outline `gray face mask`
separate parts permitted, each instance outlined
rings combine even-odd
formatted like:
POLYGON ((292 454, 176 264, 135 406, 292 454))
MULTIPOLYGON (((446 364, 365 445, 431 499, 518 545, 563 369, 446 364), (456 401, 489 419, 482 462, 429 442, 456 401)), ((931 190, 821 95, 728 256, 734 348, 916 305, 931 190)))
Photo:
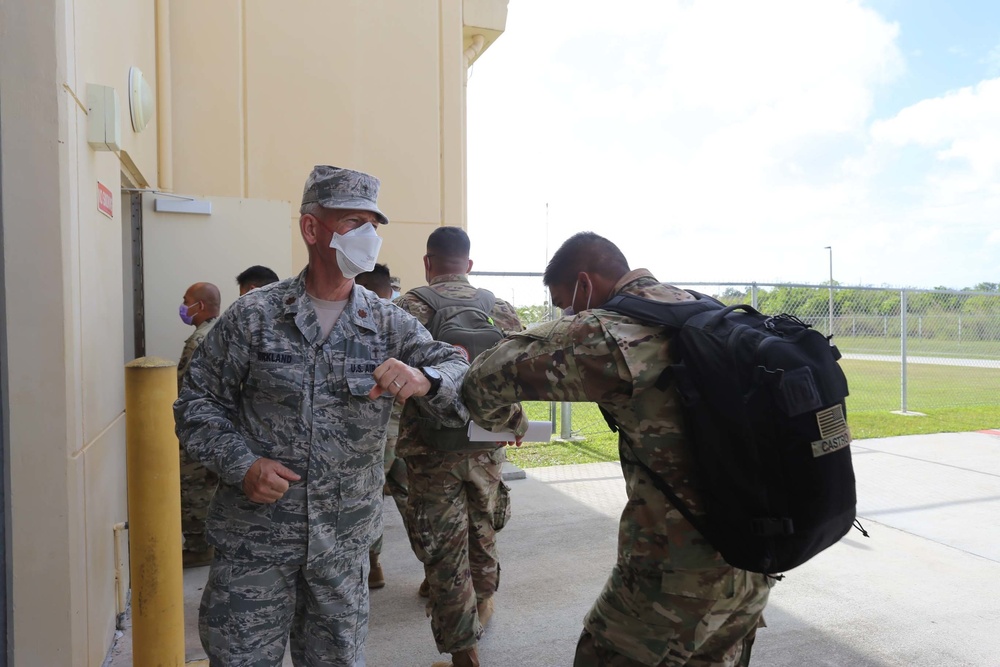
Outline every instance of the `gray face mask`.
POLYGON ((376 233, 373 225, 367 223, 342 235, 334 233, 329 246, 336 250, 337 262, 345 278, 351 279, 364 272, 373 270, 383 240, 376 233))
MULTIPOLYGON (((578 278, 574 286, 574 290, 570 306, 567 308, 563 309, 563 316, 572 316, 576 314, 576 312, 573 306, 576 297, 577 291, 579 284, 579 280, 578 278)), ((589 310, 591 305, 592 291, 591 291, 585 310, 589 310)))

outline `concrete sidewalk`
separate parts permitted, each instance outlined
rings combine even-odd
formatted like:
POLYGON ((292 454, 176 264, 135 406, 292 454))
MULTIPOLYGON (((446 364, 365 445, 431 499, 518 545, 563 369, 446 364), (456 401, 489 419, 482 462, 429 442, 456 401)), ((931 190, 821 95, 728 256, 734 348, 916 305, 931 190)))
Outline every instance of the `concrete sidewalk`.
MULTIPOLYGON (((769 627, 759 632, 753 662, 756 666, 919 667, 999 666, 1000 655, 1000 436, 969 432, 860 441, 852 444, 858 481, 859 515, 871 537, 853 531, 839 544, 792 572, 773 589, 766 615, 769 627)), ((502 572, 496 615, 480 645, 482 664, 499 667, 557 667, 570 665, 583 618, 602 586, 615 558, 617 520, 625 499, 620 467, 615 463, 528 469, 526 480, 511 482, 515 516, 500 536, 502 572)), ((423 602, 416 593, 423 571, 409 549, 398 512, 388 502, 383 563, 388 586, 373 593, 367 656, 369 667, 425 667, 438 660, 423 602)), ((208 568, 186 571, 189 660, 203 657, 196 633, 197 602, 208 568)))

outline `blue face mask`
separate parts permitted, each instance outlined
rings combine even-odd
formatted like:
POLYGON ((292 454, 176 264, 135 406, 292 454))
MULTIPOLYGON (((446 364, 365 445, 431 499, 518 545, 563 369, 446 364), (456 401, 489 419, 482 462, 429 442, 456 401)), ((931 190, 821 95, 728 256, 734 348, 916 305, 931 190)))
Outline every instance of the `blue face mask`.
POLYGON ((193 325, 193 316, 189 311, 201 302, 197 302, 189 306, 182 303, 179 307, 179 315, 181 320, 187 325, 193 325))

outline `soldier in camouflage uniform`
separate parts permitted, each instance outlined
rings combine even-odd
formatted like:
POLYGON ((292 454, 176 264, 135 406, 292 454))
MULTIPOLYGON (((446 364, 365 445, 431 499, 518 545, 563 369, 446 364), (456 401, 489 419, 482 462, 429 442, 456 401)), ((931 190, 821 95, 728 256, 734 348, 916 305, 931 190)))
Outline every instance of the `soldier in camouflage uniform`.
MULTIPOLYGON (((479 451, 446 452, 438 450, 420 427, 417 406, 404 406, 397 452, 405 459, 410 489, 407 516, 411 544, 417 557, 424 563, 433 633, 438 651, 451 654, 454 666, 478 665, 477 641, 493 611, 493 595, 498 586, 500 569, 497 550, 493 514, 500 493, 502 466, 505 459, 503 445, 488 443, 479 451)), ((470 241, 467 234, 458 227, 441 227, 430 235, 424 260, 425 272, 429 286, 444 296, 460 299, 474 299, 478 290, 468 282, 470 241)), ((497 298, 490 316, 503 333, 522 331, 522 327, 513 306, 497 298)), ((411 290, 395 302, 426 326, 435 315, 432 307, 411 290)))
MULTIPOLYGON (((181 511, 183 542, 183 567, 196 567, 210 564, 214 553, 205 536, 205 524, 210 502, 218 484, 218 476, 189 457, 184 449, 180 448, 181 511)), ((221 299, 217 285, 200 281, 190 286, 185 293, 179 311, 182 320, 185 324, 196 326, 195 330, 186 341, 178 365, 178 392, 195 350, 199 347, 216 322, 220 311, 221 299)))
POLYGON ((193 358, 174 409, 179 440, 193 457, 218 473, 221 480, 208 516, 208 538, 217 551, 202 598, 199 622, 201 640, 213 667, 278 667, 290 635, 293 665, 320 667, 363 667, 368 615, 368 549, 382 529, 383 443, 392 401, 420 403, 425 411, 446 423, 460 426, 469 414, 459 400, 460 383, 468 364, 452 347, 433 341, 417 320, 353 283, 355 274, 372 269, 380 243, 374 227, 388 222, 376 205, 379 181, 365 173, 318 165, 306 181, 299 226, 308 250, 308 266, 297 276, 249 292, 226 311, 193 358))
MULTIPOLYGON (((401 408, 400 404, 394 404, 392 410, 386 434, 384 461, 385 481, 384 494, 392 497, 405 525, 405 510, 408 493, 405 462, 397 455, 396 448, 398 436, 401 408)), ((384 301, 390 301, 393 293, 389 269, 385 264, 376 264, 372 271, 359 274, 355 279, 356 283, 373 292, 384 301)), ((385 586, 384 574, 379 559, 383 544, 383 536, 379 535, 370 550, 370 570, 368 585, 370 589, 378 589, 385 586)))
POLYGON ((703 512, 698 496, 691 484, 692 464, 681 428, 677 393, 672 388, 660 389, 654 386, 668 358, 669 337, 662 327, 651 326, 600 308, 613 294, 632 294, 663 301, 679 301, 693 298, 681 289, 659 283, 646 269, 630 271, 626 259, 613 243, 592 233, 580 233, 568 240, 554 255, 543 277, 555 303, 569 316, 513 336, 474 360, 463 386, 463 396, 475 421, 485 427, 524 433, 528 423, 515 404, 519 400, 595 402, 611 414, 620 427, 620 447, 628 500, 621 517, 617 562, 602 592, 586 617, 574 662, 575 667, 692 666, 732 667, 740 661, 743 640, 754 630, 768 599, 769 585, 766 576, 733 568, 720 555, 665 498, 642 469, 626 460, 638 458, 660 474, 697 515, 703 512))

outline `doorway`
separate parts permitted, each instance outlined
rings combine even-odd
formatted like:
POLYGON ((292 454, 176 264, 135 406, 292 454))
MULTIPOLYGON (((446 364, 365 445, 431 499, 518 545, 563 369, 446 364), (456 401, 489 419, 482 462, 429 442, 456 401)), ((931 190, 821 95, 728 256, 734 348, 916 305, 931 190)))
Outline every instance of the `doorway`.
POLYGON ((122 236, 123 286, 124 362, 128 363, 134 359, 145 356, 145 335, 143 249, 142 208, 142 194, 131 182, 127 175, 123 172, 121 176, 122 236))

